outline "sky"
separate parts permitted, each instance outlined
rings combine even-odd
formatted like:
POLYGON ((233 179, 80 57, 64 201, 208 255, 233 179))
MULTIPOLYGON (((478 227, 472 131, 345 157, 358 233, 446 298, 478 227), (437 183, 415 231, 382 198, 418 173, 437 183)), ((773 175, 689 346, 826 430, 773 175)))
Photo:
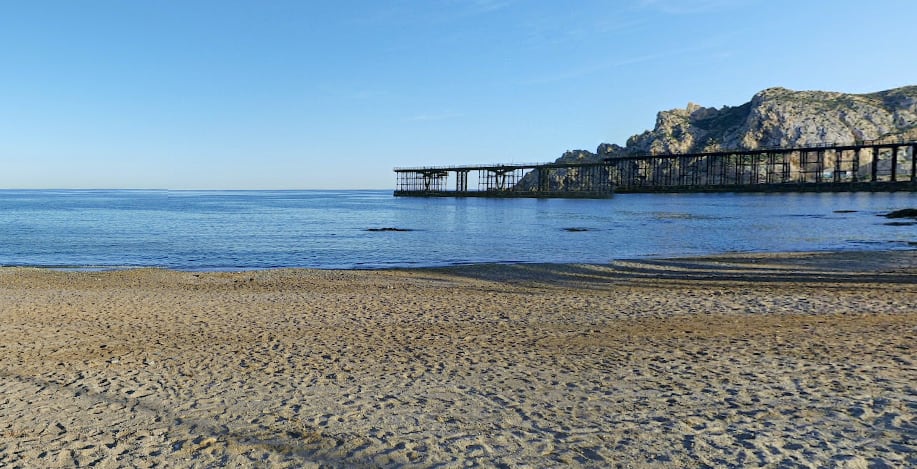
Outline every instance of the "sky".
POLYGON ((0 188, 271 189, 394 189, 394 167, 553 161, 568 149, 594 150, 602 142, 624 145, 628 137, 653 127, 657 111, 684 107, 690 102, 716 107, 743 105, 758 91, 770 87, 864 93, 917 84, 917 2, 910 0, 833 1, 781 0, 348 0, 328 1, 0 0, 0 188))

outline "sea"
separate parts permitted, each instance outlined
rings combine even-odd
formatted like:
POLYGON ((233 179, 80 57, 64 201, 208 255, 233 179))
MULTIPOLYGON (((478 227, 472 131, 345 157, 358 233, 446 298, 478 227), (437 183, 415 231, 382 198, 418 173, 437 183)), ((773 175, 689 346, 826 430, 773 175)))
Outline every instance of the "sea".
POLYGON ((230 271, 278 268, 370 269, 444 266, 483 263, 607 263, 613 260, 743 253, 814 251, 865 251, 917 249, 917 225, 911 220, 891 220, 881 216, 893 210, 917 207, 917 193, 621 194, 598 200, 558 199, 420 198, 394 197, 391 191, 365 190, 339 191, 176 191, 146 190, 0 190, 0 265, 82 270, 100 270, 151 267, 195 271, 230 271))

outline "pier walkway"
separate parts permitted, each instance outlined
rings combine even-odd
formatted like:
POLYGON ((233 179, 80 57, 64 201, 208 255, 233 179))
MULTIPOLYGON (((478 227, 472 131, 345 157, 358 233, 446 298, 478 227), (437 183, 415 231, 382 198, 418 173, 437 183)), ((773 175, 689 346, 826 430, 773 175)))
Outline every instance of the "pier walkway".
POLYGON ((902 141, 890 142, 871 141, 850 145, 829 145, 791 148, 774 148, 686 154, 647 155, 606 158, 599 162, 577 163, 510 164, 402 168, 396 168, 396 196, 513 197, 547 197, 596 198, 610 197, 613 193, 685 192, 842 192, 865 191, 917 191, 917 141, 902 141))

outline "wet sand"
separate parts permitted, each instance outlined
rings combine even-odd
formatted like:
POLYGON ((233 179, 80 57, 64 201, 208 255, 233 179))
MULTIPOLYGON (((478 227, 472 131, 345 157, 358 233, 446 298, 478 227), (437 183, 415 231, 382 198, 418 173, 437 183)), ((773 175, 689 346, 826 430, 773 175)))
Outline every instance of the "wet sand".
POLYGON ((494 467, 686 467, 763 466, 914 467, 917 458, 917 250, 892 252, 748 255, 615 262, 608 265, 484 265, 437 269, 374 271, 279 270, 236 273, 199 273, 153 270, 70 272, 15 268, 0 269, 0 467, 264 467, 494 467))

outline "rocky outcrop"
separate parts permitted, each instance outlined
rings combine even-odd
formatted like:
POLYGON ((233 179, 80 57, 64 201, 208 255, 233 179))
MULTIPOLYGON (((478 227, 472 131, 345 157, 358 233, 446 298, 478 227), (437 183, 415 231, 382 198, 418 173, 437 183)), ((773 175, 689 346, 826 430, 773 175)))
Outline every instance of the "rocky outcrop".
MULTIPOLYGON (((855 143, 873 140, 917 140, 917 85, 867 94, 850 94, 820 91, 794 91, 783 88, 770 88, 759 92, 748 102, 739 106, 716 108, 690 103, 684 108, 658 112, 654 128, 629 138, 624 146, 606 143, 600 144, 594 153, 586 150, 566 151, 556 162, 561 163, 577 163, 598 162, 605 158, 639 155, 699 153, 729 150, 750 150, 772 147, 797 147, 855 143)), ((560 171, 551 183, 552 187, 562 187, 570 171, 560 171)), ((520 182, 523 186, 535 184, 534 175, 528 175, 520 182)))
POLYGON ((734 107, 712 108, 690 103, 684 108, 658 112, 654 129, 629 137, 625 147, 606 143, 600 144, 595 153, 582 150, 568 151, 557 161, 594 161, 608 157, 647 154, 694 153, 726 150, 819 145, 828 144, 852 144, 859 141, 885 139, 917 139, 917 86, 910 86, 869 94, 849 94, 819 91, 794 91, 783 88, 769 88, 758 93, 747 103, 734 107))

